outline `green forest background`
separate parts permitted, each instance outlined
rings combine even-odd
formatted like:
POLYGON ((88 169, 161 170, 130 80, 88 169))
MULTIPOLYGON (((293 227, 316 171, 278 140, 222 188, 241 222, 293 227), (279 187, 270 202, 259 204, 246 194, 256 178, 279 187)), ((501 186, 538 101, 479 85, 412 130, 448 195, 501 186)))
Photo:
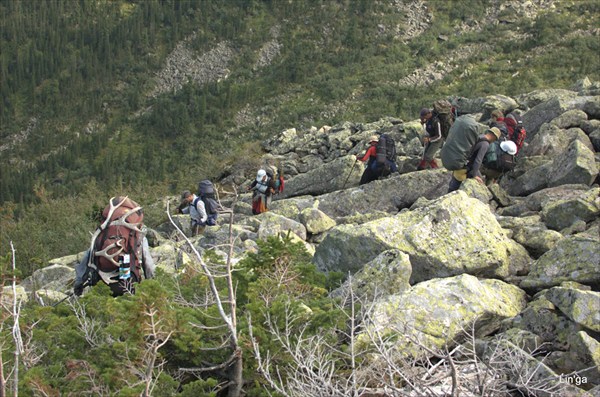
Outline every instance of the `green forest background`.
MULTIPOLYGON (((482 30, 460 31, 459 26, 472 26, 485 19, 488 0, 427 1, 433 22, 428 30, 406 43, 378 25, 407 27, 406 15, 400 15, 392 2, 367 0, 305 1, 252 0, 110 0, 92 1, 80 0, 18 1, 1 1, 0 72, 1 79, 0 134, 2 149, 0 163, 0 254, 6 254, 13 240, 19 253, 19 266, 26 275, 46 263, 48 259, 81 251, 95 226, 95 215, 111 195, 126 193, 146 206, 160 198, 194 186, 201 177, 215 179, 236 160, 260 156, 260 141, 290 127, 303 128, 346 121, 369 122, 388 115, 413 120, 420 108, 438 98, 451 95, 474 97, 490 94, 516 95, 542 88, 567 88, 583 77, 600 80, 599 2, 595 0, 563 1, 532 19, 506 11, 493 23, 479 23, 482 30), (199 56, 225 40, 236 49, 227 79, 203 85, 186 84, 181 91, 151 97, 156 75, 177 44, 195 34, 189 43, 199 56), (399 87, 397 82, 416 69, 457 54, 468 45, 487 45, 444 78, 426 87, 399 87), (272 27, 279 26, 280 54, 266 68, 254 69, 260 47, 272 38, 272 27), (245 109, 262 122, 236 125, 236 115, 245 109), (469 78, 459 77, 468 68, 469 78)), ((147 208, 149 226, 165 221, 164 209, 147 208)))

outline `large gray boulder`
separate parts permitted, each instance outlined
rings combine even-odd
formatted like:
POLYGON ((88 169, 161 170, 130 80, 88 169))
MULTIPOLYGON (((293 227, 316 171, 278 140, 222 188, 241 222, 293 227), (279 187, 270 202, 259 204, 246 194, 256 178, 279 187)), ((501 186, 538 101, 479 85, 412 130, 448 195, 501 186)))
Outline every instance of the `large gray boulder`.
POLYGON ((335 192, 320 196, 318 208, 329 216, 335 218, 365 214, 377 211, 383 211, 395 214, 399 209, 410 207, 420 196, 431 200, 447 193, 450 175, 447 171, 437 169, 399 175, 397 174, 387 179, 375 181, 358 187, 335 192))
POLYGON ((524 248, 506 236, 488 206, 475 199, 469 197, 461 190, 442 197, 414 210, 402 212, 396 216, 384 218, 366 223, 357 228, 352 225, 344 225, 333 228, 317 248, 314 260, 320 269, 354 273, 381 252, 390 249, 398 249, 405 252, 409 255, 412 267, 411 284, 434 278, 445 277, 466 273, 486 277, 507 277, 527 268, 530 258, 524 248))
POLYGON ((285 189, 282 194, 282 198, 304 195, 320 195, 342 189, 346 187, 357 186, 363 171, 361 163, 357 164, 355 156, 345 156, 332 161, 321 166, 306 173, 297 175, 286 181, 285 189))
POLYGON ((579 197, 575 197, 550 201, 546 203, 542 207, 542 215, 544 223, 550 228, 559 231, 568 227, 579 221, 589 222, 595 220, 600 214, 600 189, 599 187, 583 192, 579 197))
POLYGON ((502 322, 515 316, 526 307, 526 293, 515 286, 498 280, 487 279, 482 280, 470 275, 463 275, 447 278, 430 280, 416 285, 403 293, 391 296, 376 303, 370 324, 365 324, 367 331, 361 336, 366 340, 375 332, 385 335, 392 333, 397 335, 396 347, 405 354, 419 356, 424 352, 412 342, 418 340, 427 347, 436 349, 443 348, 448 344, 450 349, 466 337, 465 330, 469 330, 475 323, 475 337, 482 337, 499 329, 502 322))
POLYGON ((575 281, 585 285, 600 286, 600 280, 600 239, 588 236, 580 236, 576 235, 559 241, 554 248, 545 253, 531 265, 531 269, 528 275, 520 284, 521 288, 539 290, 559 285, 563 281, 575 281))
POLYGON ((301 223, 291 219, 270 212, 266 212, 257 216, 261 223, 258 232, 258 238, 265 239, 270 236, 279 236, 282 232, 285 233, 289 232, 293 233, 301 239, 306 241, 307 235, 306 227, 301 223))
POLYGON ((579 97, 576 92, 568 91, 555 91, 553 95, 549 99, 534 106, 523 115, 523 124, 528 133, 528 137, 531 138, 536 135, 539 129, 544 123, 548 123, 568 110, 577 109, 582 109, 587 101, 587 97, 579 97))
MULTIPOLYGON (((75 276, 74 268, 68 266, 56 264, 51 265, 35 271, 33 274, 22 281, 21 286, 28 292, 34 292, 41 289, 52 290, 62 292, 67 292, 69 289, 69 282, 73 280, 75 276)), ((72 255, 68 257, 72 259, 72 255)))
POLYGON ((572 321, 594 332, 600 332, 600 293, 595 291, 590 291, 569 287, 554 287, 545 292, 545 297, 551 302, 564 314, 572 321))
POLYGON ((512 195, 519 196, 528 195, 545 188, 567 184, 580 184, 591 185, 599 173, 595 161, 594 153, 585 145, 576 139, 571 142, 565 151, 555 157, 553 161, 542 165, 526 172, 514 180, 510 181, 508 188, 508 192, 512 195))
POLYGON ((584 131, 579 128, 562 129, 552 123, 550 124, 545 124, 541 127, 539 132, 522 151, 522 154, 529 157, 542 155, 552 157, 562 154, 573 140, 578 140, 593 151, 593 146, 589 138, 584 131))

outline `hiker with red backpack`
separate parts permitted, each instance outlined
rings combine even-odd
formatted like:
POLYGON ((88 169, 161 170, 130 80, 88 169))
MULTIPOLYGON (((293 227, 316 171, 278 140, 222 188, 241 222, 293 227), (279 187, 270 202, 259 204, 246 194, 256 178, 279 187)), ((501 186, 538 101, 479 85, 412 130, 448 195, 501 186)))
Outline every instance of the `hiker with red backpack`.
POLYGON ((75 295, 80 296, 85 287, 94 285, 101 280, 111 288, 114 297, 128 293, 135 294, 134 284, 142 281, 141 270, 147 280, 154 277, 155 264, 149 250, 149 245, 143 227, 143 215, 142 207, 127 197, 113 197, 102 213, 102 222, 93 235, 90 246, 79 264, 75 267, 75 277, 73 289, 75 295))
POLYGON ((526 137, 526 131, 523 126, 523 122, 521 116, 515 112, 511 112, 505 117, 504 121, 507 128, 508 135, 508 139, 514 142, 516 146, 517 150, 517 154, 523 145, 526 137))
POLYGON ((365 184, 377 179, 379 175, 375 171, 373 165, 376 161, 376 156, 377 144, 379 140, 378 136, 374 135, 369 138, 369 147, 363 156, 356 155, 356 160, 365 163, 366 161, 366 166, 360 180, 359 185, 365 184))

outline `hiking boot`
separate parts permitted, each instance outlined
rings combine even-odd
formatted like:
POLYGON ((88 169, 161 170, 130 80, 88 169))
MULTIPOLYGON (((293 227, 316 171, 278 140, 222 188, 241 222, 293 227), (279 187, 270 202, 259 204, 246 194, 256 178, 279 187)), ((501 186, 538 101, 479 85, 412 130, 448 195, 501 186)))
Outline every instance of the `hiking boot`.
MULTIPOLYGON (((427 161, 425 160, 421 160, 418 166, 417 167, 417 171, 422 170, 424 170, 427 164, 427 161)), ((436 166, 437 168, 437 163, 436 166)))
POLYGON ((434 160, 429 161, 429 164, 432 169, 437 169, 438 167, 438 165, 434 158, 434 160))

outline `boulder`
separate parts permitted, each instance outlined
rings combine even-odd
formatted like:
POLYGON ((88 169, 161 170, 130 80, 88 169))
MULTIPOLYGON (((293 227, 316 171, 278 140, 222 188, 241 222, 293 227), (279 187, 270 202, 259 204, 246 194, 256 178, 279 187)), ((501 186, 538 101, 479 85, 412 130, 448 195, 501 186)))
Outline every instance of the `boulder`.
POLYGON ((274 213, 266 212, 256 216, 262 222, 258 230, 258 238, 265 239, 269 236, 277 236, 282 232, 286 233, 289 231, 295 234, 304 241, 307 237, 306 227, 301 223, 274 213))
MULTIPOLYGON (((40 289, 55 290, 53 291, 65 292, 69 290, 68 283, 75 278, 75 269, 69 266, 55 264, 35 271, 33 274, 22 281, 21 286, 28 292, 34 292, 40 289)), ((71 259, 74 256, 70 256, 71 259)))
POLYGON ((550 98, 534 106, 523 115, 523 124, 528 133, 528 138, 533 138, 537 133, 539 129, 544 123, 548 123, 568 110, 576 108, 578 104, 582 107, 585 102, 582 103, 581 98, 574 92, 564 90, 566 91, 555 91, 550 98))
POLYGON ((546 252, 555 247, 558 242, 564 238, 562 234, 553 230, 548 230, 542 223, 535 226, 528 226, 516 228, 513 233, 512 238, 521 245, 525 247, 532 257, 538 258, 546 252))
POLYGON ((380 211, 395 213, 400 209, 409 207, 420 197, 431 199, 439 197, 447 193, 450 174, 444 170, 437 169, 392 176, 383 180, 378 180, 358 187, 327 194, 319 197, 319 203, 318 208, 329 216, 337 220, 337 218, 380 211))
MULTIPOLYGON (((364 268, 359 271, 351 278, 353 293, 362 299, 371 302, 381 297, 385 297, 398 294, 410 288, 409 280, 411 275, 411 268, 409 256, 403 252, 398 250, 389 250, 381 253, 371 261, 365 264, 364 268)), ((347 283, 335 292, 334 296, 347 295, 349 291, 349 284, 347 283)))
POLYGON ((594 332, 600 332, 600 292, 582 290, 574 288, 559 287, 555 287, 545 291, 545 297, 551 302, 564 314, 570 319, 576 323, 594 332))
POLYGON ((589 135, 590 140, 596 152, 600 152, 600 128, 591 132, 589 135))
POLYGON ((315 198, 311 196, 300 196, 296 197, 283 199, 276 197, 276 200, 272 201, 268 211, 277 214, 296 221, 300 221, 299 214, 305 209, 314 207, 316 205, 315 198))
POLYGON ((457 191, 433 201, 426 206, 402 212, 397 215, 365 223, 359 228, 349 225, 338 226, 332 229, 317 248, 314 259, 320 269, 354 273, 381 252, 390 249, 400 249, 409 255, 412 267, 411 284, 434 278, 451 276, 466 273, 487 277, 506 277, 526 268, 530 259, 524 248, 506 236, 487 205, 467 196, 463 191, 457 191))
POLYGON ((322 233, 336 226, 336 222, 323 212, 316 208, 305 208, 300 214, 299 219, 302 224, 306 227, 307 232, 313 234, 317 234, 322 233))
POLYGON ((597 96, 589 97, 588 98, 582 109, 589 117, 591 119, 600 119, 600 96, 595 95, 597 96))
POLYGON ((361 166, 357 164, 357 162, 354 156, 346 156, 334 160, 306 173, 295 176, 286 181, 285 190, 281 194, 282 198, 304 195, 320 195, 352 186, 357 186, 363 171, 361 166))
POLYGON ((543 204, 542 213, 543 221, 548 227, 554 230, 561 230, 570 226, 578 220, 589 222, 600 216, 600 188, 596 188, 583 192, 579 197, 553 201, 543 204))
POLYGON ((483 184, 474 179, 466 179, 460 186, 459 190, 463 191, 470 197, 477 199, 483 203, 488 204, 493 198, 493 196, 489 189, 483 184))
POLYGON ((449 349, 466 338, 465 330, 475 329, 475 337, 482 337, 498 330, 502 322, 515 316, 526 307, 526 294, 516 286, 492 279, 480 280, 474 276, 464 275, 440 279, 433 279, 416 285, 401 294, 393 295, 375 304, 371 323, 365 326, 371 329, 362 336, 376 331, 383 335, 391 333, 397 334, 396 347, 404 354, 415 356, 423 354, 422 350, 414 344, 413 340, 418 340, 427 347, 437 349, 444 348, 448 344, 449 349))
POLYGON ((553 124, 545 124, 541 127, 539 132, 522 151, 522 154, 529 157, 534 156, 547 156, 552 157, 562 154, 568 146, 574 140, 578 140, 591 150, 593 151, 593 146, 589 138, 584 131, 579 128, 562 129, 553 124))
POLYGON ((192 264, 194 260, 187 252, 172 242, 168 242, 157 247, 151 248, 150 252, 155 262, 156 266, 168 274, 174 274, 186 268, 192 264))
POLYGON ((577 109, 573 109, 565 112, 553 120, 552 119, 551 124, 556 126, 561 129, 568 129, 574 127, 580 127, 584 122, 588 120, 588 116, 583 110, 577 109))
POLYGON ((12 286, 6 286, 2 287, 1 297, 0 303, 3 307, 8 308, 13 307, 13 303, 14 295, 16 295, 18 302, 25 303, 29 301, 28 293, 22 285, 16 285, 14 292, 12 286), (13 295, 13 292, 17 293, 13 295))
POLYGON ((585 285, 596 286, 600 286, 600 268, 597 263, 600 263, 600 241, 597 236, 595 239, 588 236, 581 236, 575 235, 558 241, 554 248, 544 254, 531 264, 531 269, 528 275, 520 284, 521 288, 539 290, 559 285, 562 281, 575 281, 585 285))
POLYGON ((571 335, 568 340, 569 344, 569 350, 553 361, 553 365, 559 368, 561 372, 566 373, 577 372, 580 377, 585 377, 592 386, 600 384, 600 343, 584 331, 580 331, 571 335))
MULTIPOLYGON (((229 225, 219 225, 215 226, 205 227, 204 231, 198 241, 197 245, 204 249, 226 246, 230 243, 229 229, 229 225)), ((256 233, 250 227, 241 225, 232 225, 231 231, 234 244, 234 249, 237 254, 243 252, 243 241, 250 239, 255 240, 258 238, 256 233)), ((260 220, 264 219, 260 213, 256 218, 260 220)))
POLYGON ((578 94, 576 90, 556 89, 540 89, 519 96, 519 102, 529 108, 532 108, 540 104, 547 102, 552 99, 557 97, 563 100, 574 99, 578 94))

